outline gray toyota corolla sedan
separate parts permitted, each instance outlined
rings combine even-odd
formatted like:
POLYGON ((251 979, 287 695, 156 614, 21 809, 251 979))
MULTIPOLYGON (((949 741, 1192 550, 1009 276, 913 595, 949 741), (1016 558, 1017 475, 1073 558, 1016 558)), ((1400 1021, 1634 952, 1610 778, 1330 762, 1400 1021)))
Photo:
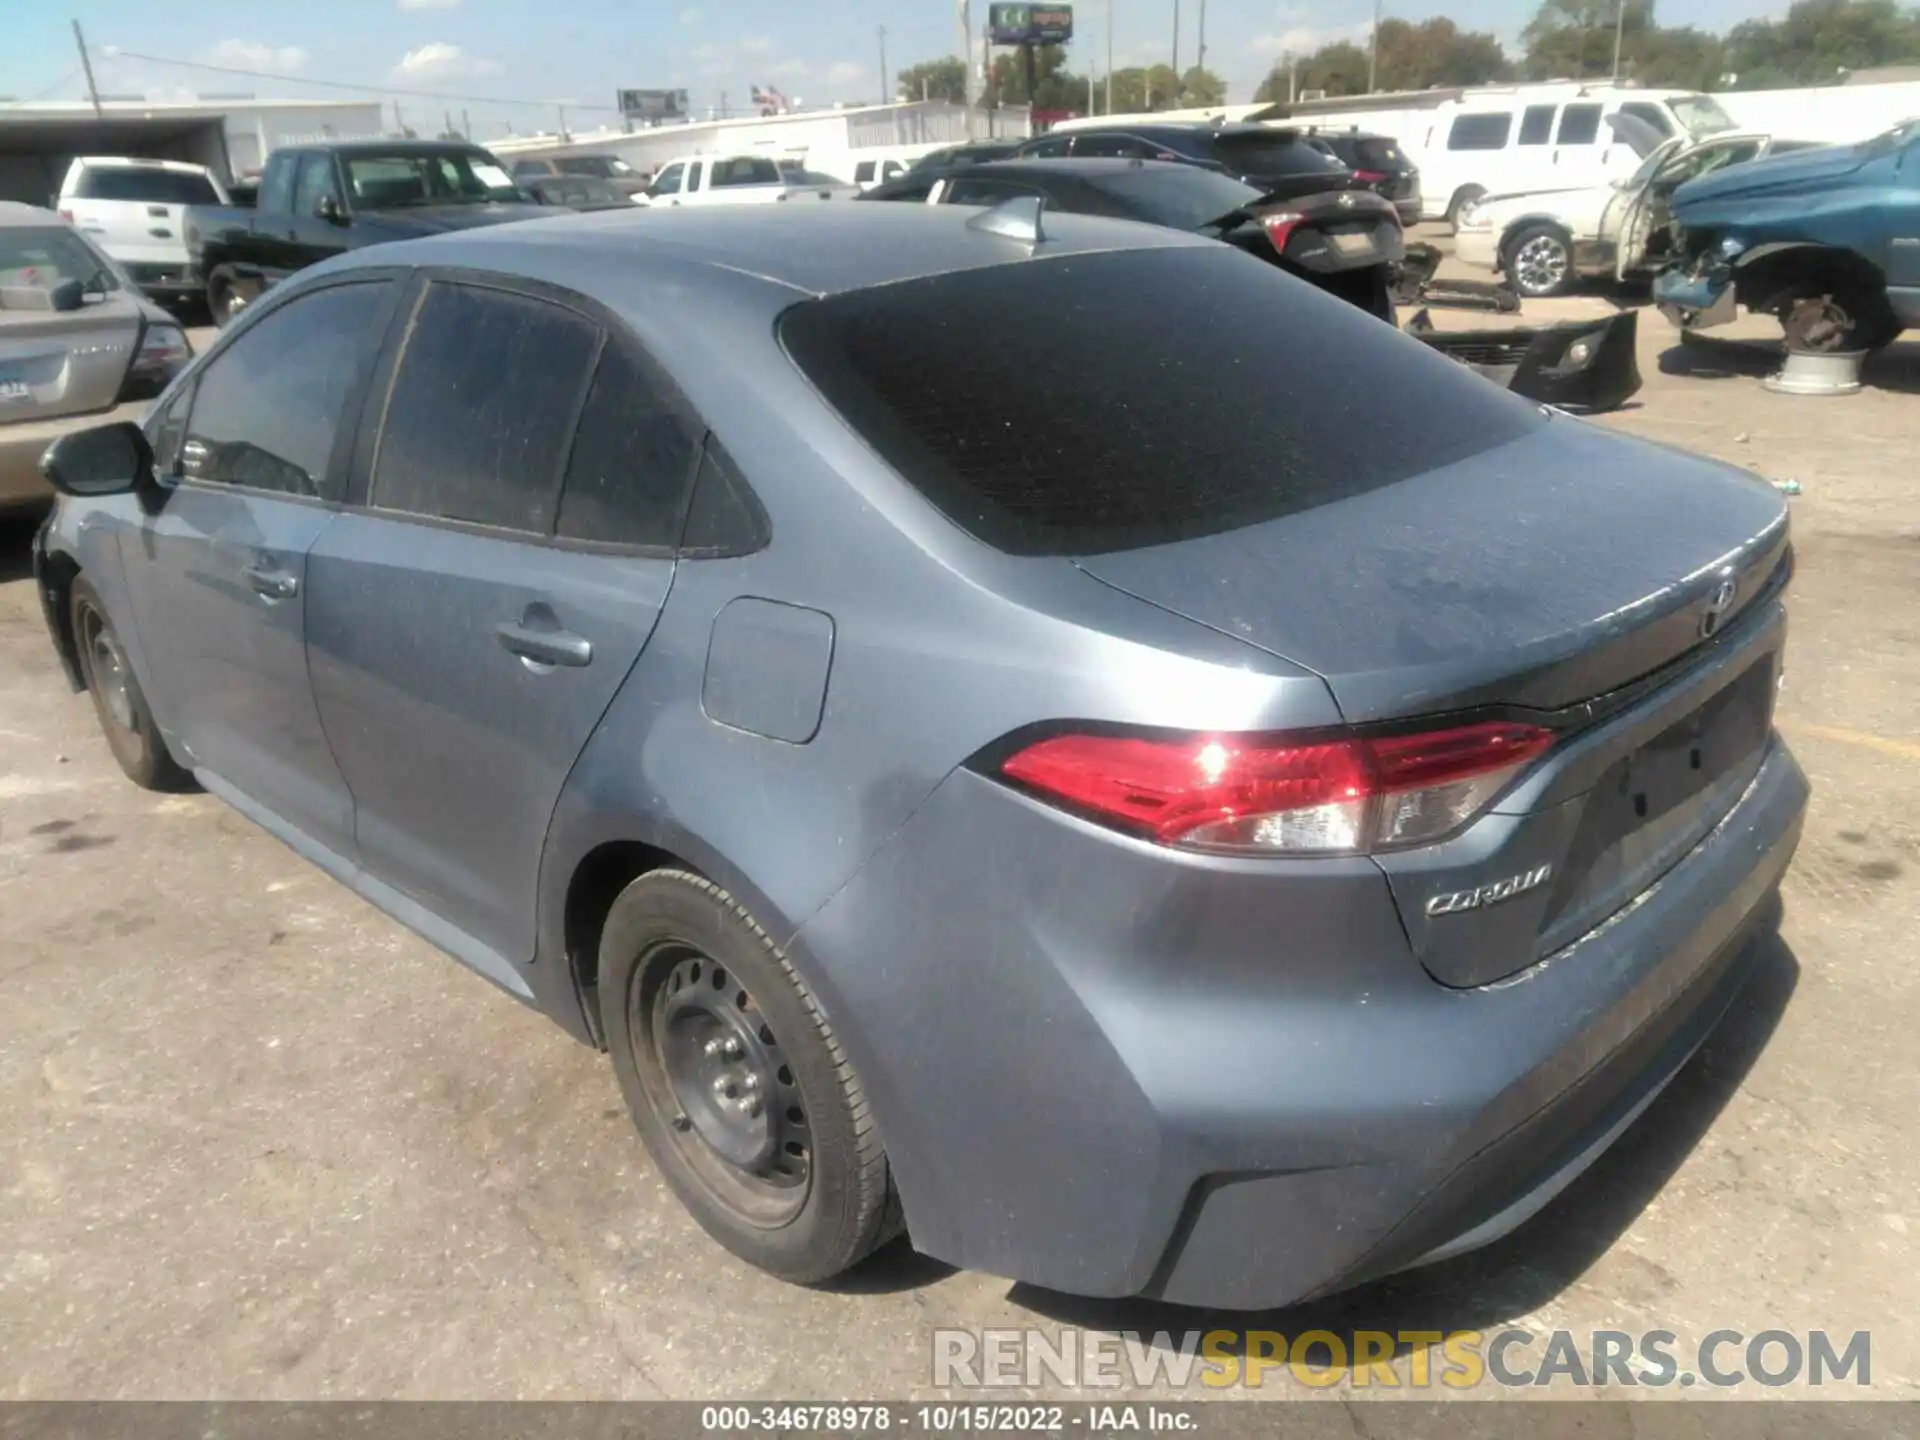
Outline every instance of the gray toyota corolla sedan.
POLYGON ((35 548, 50 629, 128 775, 153 787, 198 782, 403 923, 608 1055, 663 1177, 716 1240, 777 1275, 817 1282, 904 1230, 931 1256, 1071 1292, 1250 1307, 1279 1303, 1483 1244, 1542 1207, 1653 1100, 1728 1005, 1798 837, 1807 783, 1771 727, 1791 556, 1782 499, 1742 473, 1528 406, 1347 305, 1227 246, 1160 228, 942 207, 824 206, 569 217, 357 252, 276 288, 168 391, 147 424, 67 436, 46 460, 65 496, 35 548))

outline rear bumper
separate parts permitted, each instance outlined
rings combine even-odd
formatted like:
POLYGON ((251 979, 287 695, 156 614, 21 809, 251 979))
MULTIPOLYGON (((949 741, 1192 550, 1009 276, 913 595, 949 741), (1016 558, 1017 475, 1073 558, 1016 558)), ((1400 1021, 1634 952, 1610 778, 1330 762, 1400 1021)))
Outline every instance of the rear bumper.
POLYGON ((1637 392, 1643 382, 1637 367, 1637 311, 1627 310, 1602 319, 1505 330, 1436 331, 1416 318, 1406 332, 1524 397, 1552 405, 1602 412, 1616 408, 1637 392))
POLYGON ((38 471, 38 461, 48 445, 62 434, 120 421, 141 421, 152 403, 144 400, 116 406, 111 409, 49 420, 8 424, 0 423, 0 510, 49 502, 54 492, 38 471))
POLYGON ((1517 1224, 1586 1166, 1676 1071, 1728 1004, 1799 837, 1808 786, 1777 738, 1727 817, 1632 906, 1563 950, 1498 985, 1453 991, 1430 980, 1410 953, 1380 871, 1370 861, 1267 862, 1174 855, 1103 833, 963 770, 795 937, 794 948, 848 1046, 874 1103, 917 1248, 951 1262, 1069 1292, 1238 1308, 1274 1307, 1481 1244, 1517 1224))

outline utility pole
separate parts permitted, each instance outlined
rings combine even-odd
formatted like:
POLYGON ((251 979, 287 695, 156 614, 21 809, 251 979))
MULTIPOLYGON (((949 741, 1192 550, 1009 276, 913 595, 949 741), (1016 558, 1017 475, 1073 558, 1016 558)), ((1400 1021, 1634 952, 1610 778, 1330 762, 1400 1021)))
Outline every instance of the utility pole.
POLYGON ((971 142, 977 138, 977 120, 975 104, 975 82, 969 0, 957 0, 957 19, 961 43, 960 50, 963 66, 962 98, 965 117, 966 138, 971 142))
POLYGON ((443 135, 451 135, 455 133, 452 124, 450 110, 443 110, 443 116, 444 126, 443 135))
POLYGON ((1106 114, 1112 115, 1114 107, 1114 8, 1115 0, 1107 0, 1106 18, 1107 22, 1107 36, 1106 114))
POLYGON ((1171 67, 1173 74, 1172 103, 1177 108, 1181 91, 1179 67, 1178 63, 1180 30, 1180 0, 1173 0, 1173 32, 1171 58, 1171 67))
POLYGON ((77 44, 91 102, 97 119, 103 118, 101 105, 87 48, 79 22, 75 19, 72 23, 73 33, 77 44))
POLYGON ((393 102, 397 133, 402 137, 406 137, 407 129, 399 100, 396 98, 393 102))
POLYGON ((568 136, 564 105, 557 105, 559 138, 564 141, 568 136))
POLYGON ((1204 71, 1206 50, 1205 36, 1206 14, 1206 0, 1199 0, 1198 9, 1198 35, 1196 67, 1204 71))
POLYGON ((883 104, 891 104, 895 98, 890 90, 888 82, 888 65, 886 47, 886 27, 882 25, 877 27, 879 54, 881 99, 883 104))
POLYGON ((467 141, 471 142, 473 137, 468 109, 463 108, 461 133, 467 141))
POLYGON ((1620 75, 1624 27, 1625 0, 1617 0, 1616 17, 1616 29, 1614 41, 1612 72, 1612 80, 1617 83, 1620 75))
POLYGON ((1377 93, 1377 75, 1379 28, 1381 21, 1381 0, 1374 0, 1374 10, 1370 41, 1368 93, 1377 93))

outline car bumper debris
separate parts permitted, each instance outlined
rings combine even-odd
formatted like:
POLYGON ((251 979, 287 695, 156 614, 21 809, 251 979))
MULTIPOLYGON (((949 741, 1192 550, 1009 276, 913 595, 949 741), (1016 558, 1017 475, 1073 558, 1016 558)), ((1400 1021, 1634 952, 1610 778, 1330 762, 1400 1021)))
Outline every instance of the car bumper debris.
POLYGON ((1539 327, 1443 332, 1436 331, 1426 310, 1421 310, 1406 327, 1406 333, 1521 396, 1559 407, 1600 413, 1617 408, 1638 391, 1642 383, 1636 358, 1637 313, 1629 310, 1601 319, 1572 321, 1539 327))

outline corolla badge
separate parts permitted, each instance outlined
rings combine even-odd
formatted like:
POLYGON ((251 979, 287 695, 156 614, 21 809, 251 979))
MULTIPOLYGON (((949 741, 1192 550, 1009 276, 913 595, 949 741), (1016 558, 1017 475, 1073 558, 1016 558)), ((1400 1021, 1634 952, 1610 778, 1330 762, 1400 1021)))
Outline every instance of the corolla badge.
POLYGON ((1468 890, 1436 894, 1425 903, 1425 914, 1429 917, 1437 917, 1483 908, 1509 899, 1542 885, 1552 874, 1552 864, 1546 864, 1513 876, 1468 890))
POLYGON ((1709 637, 1716 633, 1722 621, 1733 605, 1738 592, 1738 581, 1729 576, 1722 579, 1711 595, 1700 623, 1699 632, 1702 637, 1709 637))

